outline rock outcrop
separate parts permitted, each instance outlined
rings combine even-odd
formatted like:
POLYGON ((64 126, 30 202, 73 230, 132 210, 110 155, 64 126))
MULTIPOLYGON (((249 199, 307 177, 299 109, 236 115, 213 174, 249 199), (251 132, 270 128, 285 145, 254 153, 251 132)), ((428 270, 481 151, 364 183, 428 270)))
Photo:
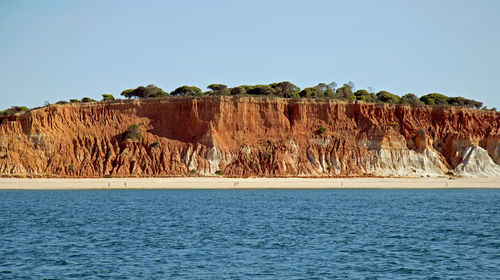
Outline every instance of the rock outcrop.
POLYGON ((0 175, 83 177, 122 176, 184 176, 194 174, 207 175, 222 174, 230 176, 439 176, 451 171, 467 176, 500 176, 500 113, 452 107, 413 107, 400 105, 356 103, 335 100, 232 97, 172 97, 164 99, 137 100, 61 105, 53 105, 23 114, 0 118, 0 175), (142 136, 139 141, 127 139, 123 133, 134 123, 139 125, 142 136))

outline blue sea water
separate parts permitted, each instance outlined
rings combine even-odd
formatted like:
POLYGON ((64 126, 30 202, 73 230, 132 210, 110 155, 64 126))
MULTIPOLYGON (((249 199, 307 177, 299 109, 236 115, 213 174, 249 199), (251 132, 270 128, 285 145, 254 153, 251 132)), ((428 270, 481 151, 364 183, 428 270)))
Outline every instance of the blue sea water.
POLYGON ((438 190, 103 190, 69 191, 0 191, 0 279, 500 279, 500 190, 470 190, 442 189, 438 190))

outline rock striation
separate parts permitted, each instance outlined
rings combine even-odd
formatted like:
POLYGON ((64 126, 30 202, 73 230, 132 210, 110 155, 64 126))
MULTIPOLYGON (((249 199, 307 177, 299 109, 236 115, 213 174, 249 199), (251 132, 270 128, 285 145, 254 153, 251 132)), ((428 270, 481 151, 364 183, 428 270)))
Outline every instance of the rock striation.
POLYGON ((453 107, 413 107, 402 105, 376 104, 320 99, 287 99, 263 97, 171 97, 162 99, 132 100, 79 104, 53 105, 22 114, 0 118, 0 175, 82 177, 123 176, 177 176, 222 174, 232 176, 402 176, 408 177, 439 176, 451 171, 466 176, 500 176, 500 113, 453 107), (133 123, 138 124, 142 137, 138 140, 126 139, 124 132, 133 123))

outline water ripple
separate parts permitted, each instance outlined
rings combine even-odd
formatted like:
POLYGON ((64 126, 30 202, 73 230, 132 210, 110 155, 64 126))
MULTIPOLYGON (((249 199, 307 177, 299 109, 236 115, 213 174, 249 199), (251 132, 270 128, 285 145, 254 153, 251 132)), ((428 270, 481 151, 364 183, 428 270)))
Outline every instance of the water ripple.
POLYGON ((452 279, 497 279, 500 274, 500 191, 496 190, 207 190, 136 190, 124 191, 103 190, 99 191, 0 191, 0 279, 128 279, 132 278, 163 279, 452 279))

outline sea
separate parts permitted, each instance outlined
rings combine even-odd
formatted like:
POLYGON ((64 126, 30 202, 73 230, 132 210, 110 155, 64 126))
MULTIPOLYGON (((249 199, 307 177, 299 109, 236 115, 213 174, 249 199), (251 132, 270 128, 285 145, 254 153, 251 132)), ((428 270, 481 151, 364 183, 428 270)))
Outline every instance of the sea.
POLYGON ((435 189, 417 190, 405 189, 279 190, 142 190, 0 191, 0 279, 500 279, 500 189, 435 189))

